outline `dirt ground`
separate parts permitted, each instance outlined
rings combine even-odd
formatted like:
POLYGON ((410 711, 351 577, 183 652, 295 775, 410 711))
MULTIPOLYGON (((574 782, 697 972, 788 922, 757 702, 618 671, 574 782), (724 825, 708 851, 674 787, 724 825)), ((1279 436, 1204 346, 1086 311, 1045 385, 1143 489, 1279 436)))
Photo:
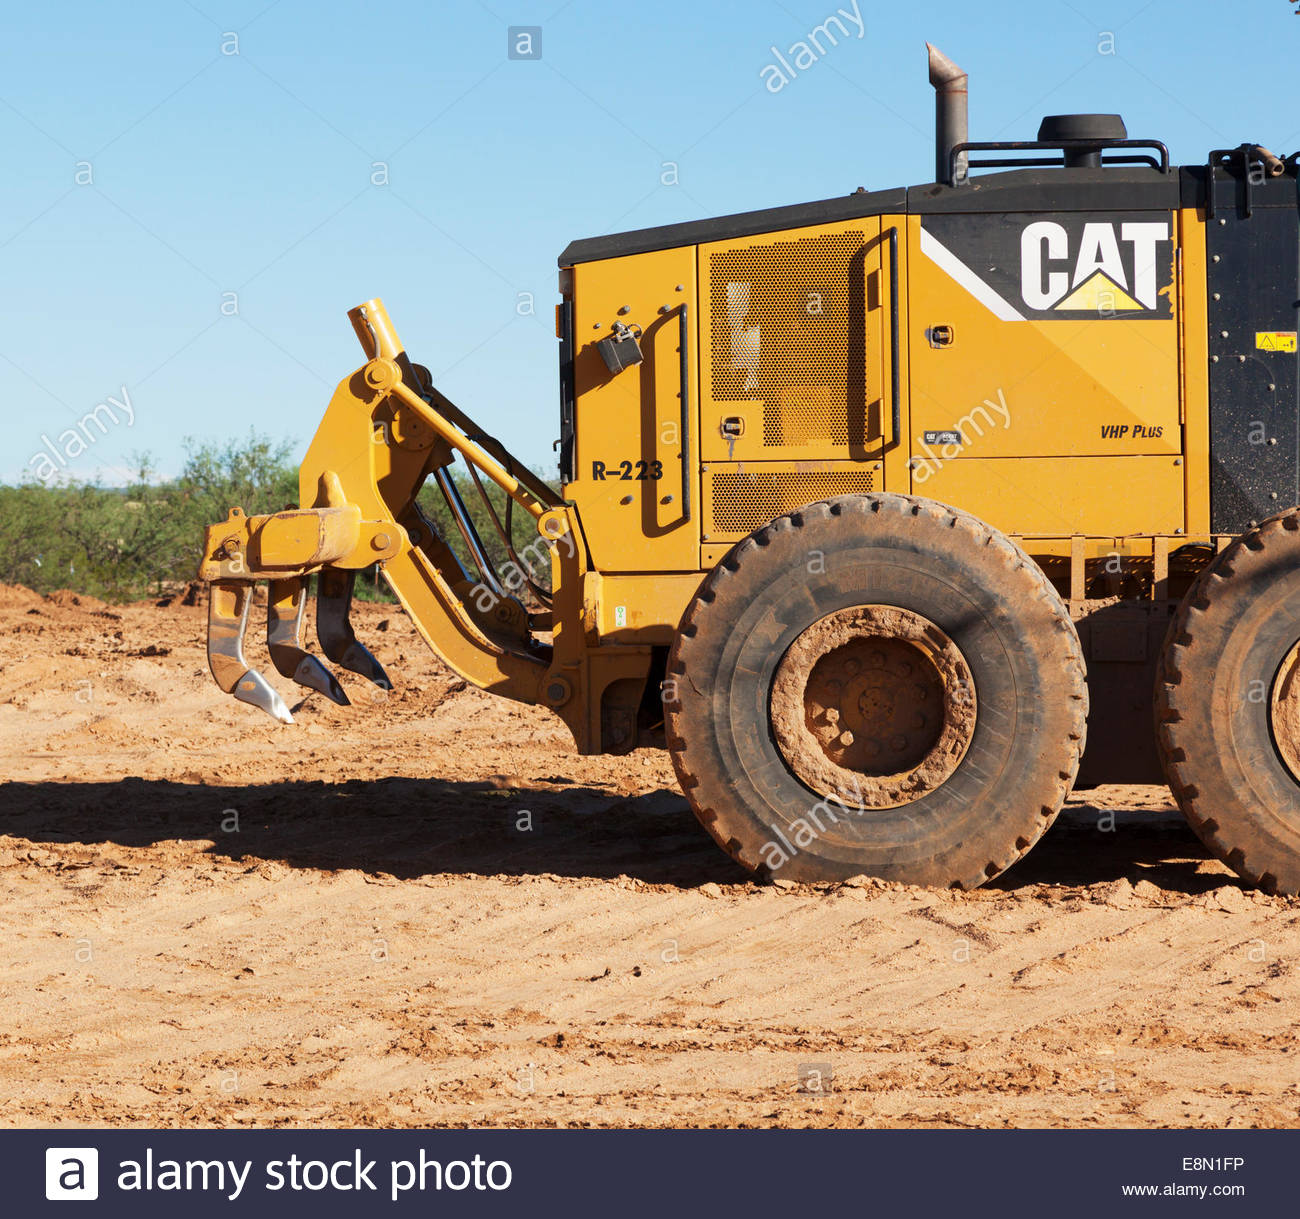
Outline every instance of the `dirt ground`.
POLYGON ((398 685, 387 699, 348 678, 353 708, 290 696, 299 723, 287 728, 220 694, 205 670, 202 608, 109 605, 0 587, 0 923, 6 948, 0 967, 0 1122, 10 1125, 751 1126, 1300 1126, 1300 902, 1246 890, 1198 845, 1160 788, 1111 788, 1079 794, 1031 856, 988 888, 967 894, 871 884, 818 888, 755 885, 705 837, 677 791, 666 755, 644 750, 626 759, 578 758, 550 713, 497 701, 459 682, 431 656, 395 607, 358 606, 356 624, 398 685))

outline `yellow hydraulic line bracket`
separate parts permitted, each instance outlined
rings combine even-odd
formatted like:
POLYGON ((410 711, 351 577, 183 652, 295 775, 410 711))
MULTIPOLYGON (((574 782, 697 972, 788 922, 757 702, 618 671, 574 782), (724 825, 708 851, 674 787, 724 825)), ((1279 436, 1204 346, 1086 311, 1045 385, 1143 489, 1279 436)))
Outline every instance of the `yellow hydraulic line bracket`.
POLYGON ((441 438, 489 477, 508 495, 535 518, 540 518, 555 502, 543 502, 525 486, 521 480, 509 472, 476 443, 468 438, 422 398, 407 387, 401 379, 401 370, 395 363, 385 360, 373 360, 367 366, 365 375, 368 383, 381 392, 391 393, 429 424, 441 438))
POLYGON ((372 358, 363 371, 366 384, 377 393, 392 395, 416 414, 448 445, 481 470, 536 519, 562 502, 552 491, 528 472, 522 470, 516 475, 489 454, 482 444, 462 430, 468 421, 456 407, 429 385, 427 398, 406 385, 405 373, 415 367, 407 360, 391 321, 381 301, 374 299, 350 311, 349 316, 365 350, 372 358))

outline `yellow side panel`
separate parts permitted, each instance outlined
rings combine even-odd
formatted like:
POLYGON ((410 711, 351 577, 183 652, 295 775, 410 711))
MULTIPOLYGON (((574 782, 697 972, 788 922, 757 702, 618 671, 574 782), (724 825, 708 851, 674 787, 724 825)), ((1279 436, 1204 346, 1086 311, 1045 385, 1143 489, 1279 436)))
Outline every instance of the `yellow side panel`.
POLYGON ((909 225, 910 436, 913 456, 923 455, 924 433, 959 432, 963 440, 956 460, 1026 456, 1173 454, 1181 452, 1178 306, 1174 272, 1175 215, 1167 213, 1088 215, 985 215, 925 217, 909 225), (1143 226, 1165 227, 1166 239, 1143 241, 1143 226))
POLYGON ((688 404, 693 411, 697 402, 697 306, 695 246, 580 264, 573 269, 574 315, 574 366, 576 426, 575 480, 565 488, 566 496, 576 503, 595 569, 607 572, 697 570, 699 539, 698 438, 692 435, 684 463, 681 425, 680 305, 688 309, 688 404), (640 328, 644 362, 610 375, 595 342, 609 335, 615 322, 640 328), (684 511, 683 471, 689 480, 690 516, 684 511))
POLYGON ((590 630, 594 631, 602 643, 668 645, 673 642, 679 622, 705 576, 700 571, 689 573, 664 573, 630 574, 587 573, 584 601, 584 614, 590 630))
POLYGON ((1081 458, 963 459, 931 463, 914 473, 915 492, 969 512, 1004 532, 1017 535, 1068 536, 1077 533, 1098 536, 1154 533, 1173 534, 1183 528, 1183 470, 1180 458, 1138 457, 1081 458))
POLYGON ((700 296, 701 456, 704 461, 741 461, 809 458, 867 460, 880 457, 883 318, 889 306, 881 285, 881 218, 871 217, 700 245, 699 250, 700 296))

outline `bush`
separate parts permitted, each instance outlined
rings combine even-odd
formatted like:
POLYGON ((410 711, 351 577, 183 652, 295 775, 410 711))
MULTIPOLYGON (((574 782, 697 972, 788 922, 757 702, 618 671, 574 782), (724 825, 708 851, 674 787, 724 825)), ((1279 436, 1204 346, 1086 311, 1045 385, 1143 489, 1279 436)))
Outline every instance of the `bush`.
MULTIPOLYGON (((158 480, 147 458, 140 459, 135 477, 129 486, 112 488, 82 483, 0 485, 0 582, 23 584, 45 594, 64 587, 114 601, 137 599, 177 588, 196 576, 204 527, 224 519, 233 505, 251 514, 275 511, 297 502, 297 469, 291 462, 292 443, 274 441, 253 431, 244 441, 222 443, 186 441, 184 468, 175 480, 158 480)), ((454 479, 489 553, 500 571, 508 560, 505 547, 463 466, 458 466, 454 479)), ((423 489, 418 502, 476 581, 477 576, 451 515, 436 485, 423 489)), ((520 554, 537 539, 529 514, 515 508, 510 530, 520 554)), ((372 568, 357 578, 357 597, 392 599, 372 568)), ((505 521, 506 497, 491 484, 486 484, 500 520, 505 521)), ((537 570, 533 578, 548 586, 550 572, 537 570)))

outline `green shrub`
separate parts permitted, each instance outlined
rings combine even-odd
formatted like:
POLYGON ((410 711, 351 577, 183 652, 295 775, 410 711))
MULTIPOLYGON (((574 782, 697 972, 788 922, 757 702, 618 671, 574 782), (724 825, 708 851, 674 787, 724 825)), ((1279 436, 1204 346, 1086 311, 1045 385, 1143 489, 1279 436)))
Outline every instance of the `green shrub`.
MULTIPOLYGON (((0 485, 0 582, 26 585, 43 594, 65 588, 113 601, 138 599, 178 588, 196 576, 204 526, 224 520, 231 506, 240 506, 249 514, 277 511, 297 501, 297 470, 291 459, 293 445, 251 432, 245 440, 222 443, 186 441, 186 459, 178 478, 157 479, 147 458, 139 459, 137 474, 126 487, 104 487, 88 483, 28 481, 16 486, 0 485)), ((454 480, 498 570, 507 562, 506 550, 463 465, 458 465, 454 480)), ((422 490, 419 505, 477 580, 455 523, 436 485, 422 490)), ((510 529, 519 553, 537 539, 530 516, 516 507, 510 529)), ((364 599, 393 599, 373 568, 358 575, 357 596, 364 599)), ((500 520, 505 521, 506 496, 484 481, 500 520)), ((533 577, 544 586, 549 585, 549 571, 536 570, 533 577)))

